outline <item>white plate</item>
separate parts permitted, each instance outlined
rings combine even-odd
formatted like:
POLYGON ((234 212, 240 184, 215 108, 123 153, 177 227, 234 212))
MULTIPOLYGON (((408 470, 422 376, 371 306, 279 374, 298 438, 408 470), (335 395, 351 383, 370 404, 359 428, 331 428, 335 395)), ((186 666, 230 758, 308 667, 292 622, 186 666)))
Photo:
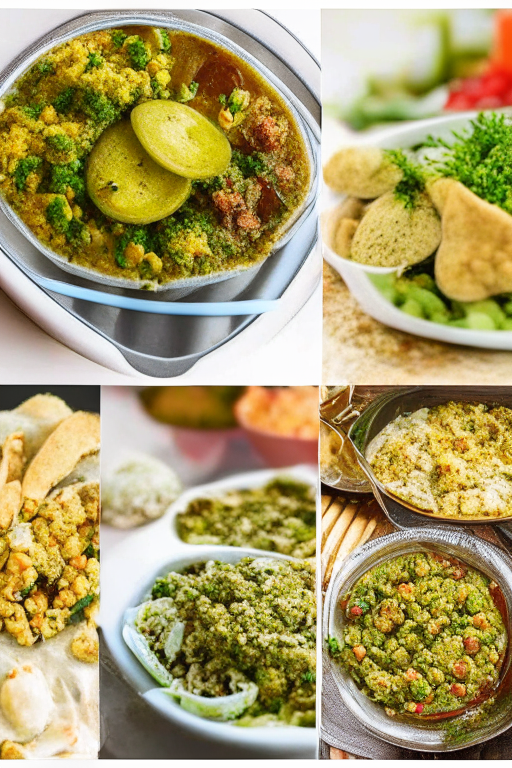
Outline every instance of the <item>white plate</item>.
MULTIPOLYGON (((286 556, 259 550, 221 546, 188 545, 178 537, 175 524, 176 517, 194 498, 221 494, 231 489, 254 488, 264 485, 275 477, 286 475, 316 486, 317 477, 313 467, 302 465, 297 467, 243 473, 186 491, 160 520, 144 528, 138 528, 118 546, 103 554, 101 573, 102 585, 102 600, 100 622, 106 642, 124 677, 141 696, 157 688, 154 680, 143 668, 125 644, 121 635, 123 616, 126 609, 138 605, 151 587, 156 577, 173 569, 178 570, 190 564, 216 558, 228 562, 236 562, 243 557, 250 556, 290 559, 286 556)), ((216 723, 188 713, 172 700, 164 701, 156 700, 147 702, 177 727, 199 738, 258 751, 264 757, 287 758, 315 758, 317 744, 317 729, 292 726, 282 726, 243 728, 229 723, 216 723)))
MULTIPOLYGON (((439 341, 468 346, 499 350, 512 350, 512 331, 485 331, 460 328, 439 324, 404 313, 385 298, 371 281, 369 274, 391 272, 395 270, 386 268, 370 268, 339 256, 329 246, 329 229, 328 224, 333 212, 332 203, 340 203, 343 197, 325 189, 324 185, 324 202, 328 202, 328 208, 322 215, 323 257, 340 275, 364 311, 378 321, 388 326, 407 333, 439 341)), ((422 142, 430 135, 448 140, 452 137, 452 131, 459 131, 468 125, 469 121, 477 116, 478 112, 466 112, 457 114, 417 121, 381 131, 378 135, 372 134, 354 142, 353 146, 374 146, 386 149, 394 149, 412 147, 422 142)))

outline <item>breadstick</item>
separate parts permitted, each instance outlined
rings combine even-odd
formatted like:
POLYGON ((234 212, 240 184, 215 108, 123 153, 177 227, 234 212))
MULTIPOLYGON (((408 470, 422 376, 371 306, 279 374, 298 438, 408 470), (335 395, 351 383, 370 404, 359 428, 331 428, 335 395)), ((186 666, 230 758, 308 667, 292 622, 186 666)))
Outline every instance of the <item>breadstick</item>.
POLYGON ((360 513, 362 514, 356 516, 349 528, 340 547, 339 548, 335 558, 333 558, 330 570, 326 574, 326 579, 329 579, 335 563, 341 561, 346 558, 357 545, 360 540, 363 533, 368 524, 369 520, 368 514, 365 512, 360 513))
POLYGON ((327 569, 328 564, 332 557, 335 557, 341 542, 357 511, 358 503, 349 503, 345 508, 335 523, 328 537, 322 552, 321 561, 322 572, 327 569))
POLYGON ((321 504, 322 516, 326 513, 334 498, 328 495, 322 495, 321 498, 321 504))
POLYGON ((346 505, 346 501, 340 497, 332 503, 327 513, 323 516, 321 525, 322 535, 321 545, 324 546, 330 533, 346 505))
POLYGON ((357 547, 361 547, 369 540, 375 529, 377 527, 378 519, 379 518, 375 517, 370 519, 362 535, 360 540, 357 545, 357 547))

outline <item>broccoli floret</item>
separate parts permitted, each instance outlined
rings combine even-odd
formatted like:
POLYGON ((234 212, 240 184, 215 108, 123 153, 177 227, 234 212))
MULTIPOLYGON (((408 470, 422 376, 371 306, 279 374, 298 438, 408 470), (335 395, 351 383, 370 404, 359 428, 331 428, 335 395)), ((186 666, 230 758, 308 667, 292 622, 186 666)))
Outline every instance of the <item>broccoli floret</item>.
POLYGON ((192 81, 189 86, 183 83, 182 83, 178 92, 176 100, 181 103, 185 103, 191 100, 196 96, 199 86, 198 82, 192 81))
POLYGON ((227 102, 227 106, 232 115, 234 115, 243 110, 247 108, 250 102, 250 93, 246 91, 239 88, 235 88, 231 93, 227 102))
POLYGON ((410 689, 412 697, 415 701, 423 701, 431 692, 431 687, 427 681, 423 678, 421 679, 415 680, 410 683, 410 689))
POLYGON ((128 44, 128 52, 133 68, 137 70, 145 69, 151 58, 146 48, 142 39, 138 36, 133 36, 128 44))
POLYGON ((91 52, 88 57, 88 61, 84 71, 87 72, 95 68, 102 68, 104 61, 103 57, 99 54, 95 52, 91 52))
POLYGON ((89 88, 84 91, 82 99, 82 106, 85 113, 97 124, 112 124, 119 116, 119 109, 115 106, 113 102, 101 93, 89 88))
POLYGON ((44 105, 36 104, 26 105, 21 107, 22 111, 30 118, 37 121, 41 113, 44 108, 44 105))
POLYGON ((56 99, 53 105, 55 107, 56 111, 62 114, 66 114, 71 111, 75 95, 75 88, 70 86, 63 90, 56 99))
POLYGON ((196 180, 192 182, 193 187, 194 191, 196 189, 207 194, 211 194, 216 191, 222 188, 223 177, 217 176, 209 179, 201 180, 196 180))
POLYGON ((226 95, 224 94, 220 94, 218 98, 219 98, 219 101, 222 106, 225 107, 227 106, 227 102, 228 100, 226 95))
POLYGON ((160 47, 163 52, 169 52, 171 49, 171 42, 167 31, 163 29, 158 29, 158 33, 160 41, 160 47))
POLYGON ((17 190, 22 191, 25 187, 28 176, 39 169, 42 164, 42 159, 35 156, 29 156, 18 161, 14 174, 14 179, 17 190))
POLYGON ((170 597, 171 595, 170 585, 165 578, 158 578, 155 583, 152 589, 152 599, 158 599, 162 597, 170 597))
POLYGON ((88 244, 90 241, 90 234, 88 229, 84 223, 80 220, 73 217, 69 222, 66 234, 67 241, 73 244, 88 244))
POLYGON ((49 186, 49 191, 57 194, 65 194, 68 186, 74 191, 76 200, 79 205, 83 204, 85 200, 85 191, 84 168, 83 161, 77 160, 68 164, 52 165, 49 186))
POLYGON ((47 136, 46 141, 49 146, 59 152, 63 152, 68 153, 74 151, 74 141, 70 137, 63 133, 53 134, 54 135, 47 136))
POLYGON ((89 233, 87 228, 83 222, 75 218, 68 218, 69 212, 69 207, 65 199, 61 196, 54 198, 48 205, 46 209, 46 219, 56 231, 66 236, 67 241, 74 244, 85 243, 89 242, 89 233))
POLYGON ((262 175, 266 170, 266 165, 264 157, 262 154, 257 152, 250 155, 245 155, 238 150, 234 150, 232 154, 232 161, 239 169, 245 178, 247 178, 262 175))
POLYGON ((48 205, 46 209, 46 218, 48 222, 57 232, 65 234, 67 232, 69 225, 69 220, 66 214, 69 207, 66 202, 62 197, 55 197, 48 205))
POLYGON ((152 78, 150 82, 152 88, 153 94, 155 98, 169 98, 169 91, 163 88, 161 83, 155 78, 152 78))
POLYGON ((48 60, 42 60, 35 65, 34 68, 41 76, 46 76, 54 73, 54 64, 48 60))
POLYGON ((332 657, 336 657, 342 652, 337 639, 333 637, 329 636, 326 640, 327 648, 329 653, 332 657))
POLYGON ((120 48, 123 44, 127 38, 127 36, 122 30, 118 29, 114 29, 111 33, 111 39, 113 44, 116 48, 120 48))
POLYGON ((154 250, 152 233, 147 229, 133 226, 129 226, 123 234, 117 239, 115 247, 114 256, 117 263, 120 267, 125 268, 127 264, 124 254, 124 251, 130 242, 136 245, 142 245, 146 254, 154 250))

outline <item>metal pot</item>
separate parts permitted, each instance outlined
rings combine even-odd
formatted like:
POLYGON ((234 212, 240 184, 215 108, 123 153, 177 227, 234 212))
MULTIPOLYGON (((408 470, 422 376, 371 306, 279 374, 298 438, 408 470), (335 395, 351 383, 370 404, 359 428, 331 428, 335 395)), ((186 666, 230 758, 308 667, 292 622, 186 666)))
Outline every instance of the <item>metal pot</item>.
POLYGON ((351 426, 349 436, 356 451, 357 458, 371 485, 375 496, 389 519, 400 528, 437 523, 476 525, 482 524, 497 525, 507 537, 511 536, 512 528, 507 525, 512 520, 512 516, 497 518, 486 517, 465 519, 461 518, 456 519, 433 514, 416 507, 412 504, 399 498, 392 493, 378 480, 366 458, 366 451, 371 441, 388 424, 400 415, 412 412, 424 407, 432 407, 449 401, 478 402, 492 406, 501 405, 512 408, 512 389, 507 387, 465 387, 432 386, 405 388, 388 392, 377 397, 351 426))
MULTIPOLYGON (((78 36, 102 29, 130 25, 160 26, 173 30, 188 32, 225 48, 253 67, 270 83, 284 100, 293 116, 304 142, 310 166, 310 183, 306 198, 301 206, 286 224, 273 250, 283 247, 295 233, 315 202, 317 186, 317 156, 314 145, 316 129, 309 113, 272 71, 252 54, 215 29, 204 27, 179 17, 170 11, 100 11, 85 14, 69 21, 38 40, 21 53, 0 75, 0 98, 4 97, 36 60, 55 47, 78 36)), ((143 289, 148 283, 147 279, 137 281, 105 275, 93 269, 70 263, 63 257, 39 241, 30 229, 0 195, 0 211, 8 219, 30 244, 63 270, 75 276, 96 282, 104 286, 128 289, 143 289)), ((252 266, 236 268, 230 271, 179 279, 166 284, 152 284, 152 291, 166 293, 167 298, 179 298, 194 290, 247 273, 251 280, 262 266, 262 262, 252 266)), ((19 244, 9 238, 9 231, 1 227, 0 245, 13 259, 23 261, 25 256, 19 244)))

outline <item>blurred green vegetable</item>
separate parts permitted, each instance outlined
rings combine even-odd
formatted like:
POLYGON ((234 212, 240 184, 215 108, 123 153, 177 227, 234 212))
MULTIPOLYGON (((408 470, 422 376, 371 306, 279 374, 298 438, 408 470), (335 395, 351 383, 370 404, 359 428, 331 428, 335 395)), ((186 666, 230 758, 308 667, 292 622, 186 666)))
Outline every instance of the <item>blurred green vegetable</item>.
POLYGON ((437 287, 433 276, 427 272, 417 272, 412 268, 399 277, 395 274, 374 274, 370 276, 371 281, 383 296, 403 312, 408 315, 440 324, 467 329, 496 331, 503 330, 512 331, 512 301, 509 294, 482 301, 465 303, 452 301, 442 294, 437 287))

